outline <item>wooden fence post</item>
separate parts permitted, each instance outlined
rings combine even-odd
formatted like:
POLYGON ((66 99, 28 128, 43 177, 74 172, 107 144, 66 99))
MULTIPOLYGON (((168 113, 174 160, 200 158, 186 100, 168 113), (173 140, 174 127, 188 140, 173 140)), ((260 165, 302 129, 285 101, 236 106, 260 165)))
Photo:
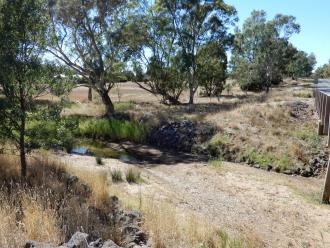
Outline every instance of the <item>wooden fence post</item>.
POLYGON ((326 177, 325 176, 325 181, 323 193, 322 202, 325 203, 329 203, 330 195, 330 173, 329 169, 330 165, 330 161, 328 161, 326 177))

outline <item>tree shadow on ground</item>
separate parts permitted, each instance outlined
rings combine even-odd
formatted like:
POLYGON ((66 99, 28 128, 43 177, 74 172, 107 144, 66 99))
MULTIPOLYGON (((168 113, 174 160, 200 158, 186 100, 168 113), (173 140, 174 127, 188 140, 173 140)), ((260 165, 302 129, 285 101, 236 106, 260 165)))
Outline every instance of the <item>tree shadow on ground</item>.
MULTIPOLYGON (((156 166, 161 164, 164 165, 173 165, 179 163, 208 162, 208 156, 203 155, 199 155, 187 153, 168 150, 157 148, 151 146, 139 144, 134 144, 129 142, 125 142, 120 144, 116 144, 120 147, 120 149, 133 158, 137 161, 131 161, 131 163, 138 164, 142 166, 156 166)), ((128 160, 124 162, 129 162, 128 160)))
POLYGON ((257 103, 261 103, 266 101, 268 97, 267 93, 263 93, 259 95, 251 95, 227 96, 226 98, 232 100, 228 102, 210 103, 195 103, 194 105, 184 104, 173 106, 165 110, 171 115, 179 115, 181 116, 185 114, 207 114, 223 112, 230 111, 246 104, 257 103))

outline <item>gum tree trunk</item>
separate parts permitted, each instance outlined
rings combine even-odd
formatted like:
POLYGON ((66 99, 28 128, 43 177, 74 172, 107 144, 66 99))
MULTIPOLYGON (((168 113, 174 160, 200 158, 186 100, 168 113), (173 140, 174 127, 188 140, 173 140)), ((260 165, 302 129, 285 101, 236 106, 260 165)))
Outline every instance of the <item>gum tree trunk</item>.
POLYGON ((108 117, 109 117, 113 116, 114 112, 115 112, 113 103, 112 102, 107 91, 101 91, 99 92, 103 103, 105 106, 106 111, 105 115, 108 117))

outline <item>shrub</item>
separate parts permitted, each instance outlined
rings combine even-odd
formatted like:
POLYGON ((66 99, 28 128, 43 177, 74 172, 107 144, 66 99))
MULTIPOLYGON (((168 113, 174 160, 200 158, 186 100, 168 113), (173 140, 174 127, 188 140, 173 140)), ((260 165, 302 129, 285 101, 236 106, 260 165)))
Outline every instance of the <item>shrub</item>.
POLYGON ((142 179, 141 177, 141 173, 135 169, 131 168, 130 167, 126 173, 126 179, 128 183, 140 183, 142 179))
POLYGON ((147 130, 146 126, 141 123, 134 121, 121 120, 113 119, 93 119, 80 123, 79 127, 79 131, 80 135, 88 138, 92 138, 96 139, 98 138, 105 139, 109 139, 115 141, 126 141, 141 142, 145 141, 147 134, 147 130))
POLYGON ((67 151, 70 152, 73 146, 74 142, 74 131, 78 129, 78 124, 77 120, 64 118, 59 120, 32 120, 28 125, 27 132, 29 139, 29 146, 32 148, 43 148, 47 149, 52 148, 63 148, 67 151))
POLYGON ((111 177, 113 182, 119 182, 123 181, 122 177, 122 173, 121 170, 114 169, 116 170, 112 170, 111 173, 111 177))

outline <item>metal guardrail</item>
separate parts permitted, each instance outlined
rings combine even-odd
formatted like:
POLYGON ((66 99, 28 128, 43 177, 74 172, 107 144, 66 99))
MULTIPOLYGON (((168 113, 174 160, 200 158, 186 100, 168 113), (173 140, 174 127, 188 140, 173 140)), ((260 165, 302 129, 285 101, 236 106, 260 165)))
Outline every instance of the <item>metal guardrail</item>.
MULTIPOLYGON (((317 80, 314 87, 315 106, 319 118, 318 133, 320 135, 328 135, 328 147, 330 147, 330 127, 329 123, 330 113, 330 80, 317 80)), ((330 197, 330 161, 328 161, 327 170, 324 187, 322 199, 323 203, 329 203, 330 197)))

